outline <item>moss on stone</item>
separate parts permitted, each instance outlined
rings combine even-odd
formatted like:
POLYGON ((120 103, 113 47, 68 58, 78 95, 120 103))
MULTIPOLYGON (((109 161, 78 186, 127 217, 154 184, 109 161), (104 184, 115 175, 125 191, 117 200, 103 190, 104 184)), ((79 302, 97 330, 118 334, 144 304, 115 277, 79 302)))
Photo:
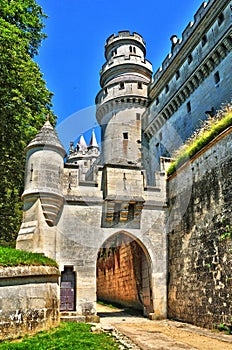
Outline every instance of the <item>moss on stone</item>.
POLYGON ((190 159, 202 149, 206 146, 215 138, 221 133, 229 127, 232 126, 232 110, 230 105, 226 110, 221 112, 215 117, 211 118, 196 132, 191 139, 187 140, 185 144, 176 152, 176 159, 170 166, 167 171, 167 175, 169 176, 171 175, 186 162, 190 159))
POLYGON ((53 260, 43 255, 44 254, 28 252, 7 247, 1 247, 0 245, 0 266, 6 267, 9 266, 20 266, 24 265, 31 266, 53 266, 58 267, 57 263, 53 260))

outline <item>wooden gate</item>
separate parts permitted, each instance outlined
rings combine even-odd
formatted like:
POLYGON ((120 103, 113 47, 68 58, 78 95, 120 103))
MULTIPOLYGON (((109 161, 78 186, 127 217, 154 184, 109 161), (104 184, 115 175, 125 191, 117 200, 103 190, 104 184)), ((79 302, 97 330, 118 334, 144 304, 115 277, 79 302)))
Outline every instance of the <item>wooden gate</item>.
POLYGON ((75 309, 75 273, 73 272, 71 267, 65 267, 64 270, 61 275, 60 297, 60 311, 74 311, 75 309))

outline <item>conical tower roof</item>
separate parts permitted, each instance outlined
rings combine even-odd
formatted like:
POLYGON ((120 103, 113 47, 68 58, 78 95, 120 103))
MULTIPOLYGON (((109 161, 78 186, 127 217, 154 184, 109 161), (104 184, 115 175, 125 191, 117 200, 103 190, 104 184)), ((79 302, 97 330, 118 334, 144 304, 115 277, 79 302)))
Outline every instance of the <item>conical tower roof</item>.
POLYGON ((31 141, 26 148, 28 150, 32 148, 39 147, 44 147, 45 149, 49 148, 53 148, 55 149, 64 156, 65 156, 66 152, 59 139, 56 132, 48 120, 44 125, 36 135, 31 141))
POLYGON ((82 134, 78 143, 79 149, 81 151, 86 151, 87 149, 87 145, 83 135, 82 134))
POLYGON ((94 147, 99 148, 99 146, 97 142, 95 132, 93 128, 91 138, 88 148, 90 148, 94 147))

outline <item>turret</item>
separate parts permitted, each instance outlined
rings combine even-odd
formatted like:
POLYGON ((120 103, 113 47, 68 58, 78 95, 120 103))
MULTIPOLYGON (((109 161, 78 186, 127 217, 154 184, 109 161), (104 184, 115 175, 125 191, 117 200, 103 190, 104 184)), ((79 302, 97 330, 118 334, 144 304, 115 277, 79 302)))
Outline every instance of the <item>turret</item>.
POLYGON ((70 152, 67 158, 66 164, 74 164, 79 166, 79 178, 82 182, 86 180, 86 175, 89 171, 92 165, 96 160, 99 157, 100 153, 99 146, 97 142, 94 130, 92 130, 91 138, 88 147, 86 141, 83 135, 82 134, 75 148, 73 142, 70 143, 70 152))
POLYGON ((146 49, 144 40, 139 34, 135 33, 131 34, 127 31, 120 31, 117 36, 111 35, 107 40, 105 46, 105 53, 106 63, 104 64, 100 73, 101 76, 100 81, 101 89, 96 98, 97 110, 97 119, 101 127, 103 163, 141 165, 141 154, 140 150, 141 144, 141 117, 146 108, 148 100, 147 90, 152 77, 152 67, 150 62, 145 59, 146 49))
POLYGON ((63 166, 63 159, 65 155, 65 151, 59 140, 55 131, 48 120, 32 141, 28 145, 26 149, 27 151, 26 167, 25 188, 22 197, 24 204, 24 210, 26 211, 31 208, 34 203, 40 198, 43 214, 48 225, 53 226, 55 225, 64 200, 62 190, 63 166))

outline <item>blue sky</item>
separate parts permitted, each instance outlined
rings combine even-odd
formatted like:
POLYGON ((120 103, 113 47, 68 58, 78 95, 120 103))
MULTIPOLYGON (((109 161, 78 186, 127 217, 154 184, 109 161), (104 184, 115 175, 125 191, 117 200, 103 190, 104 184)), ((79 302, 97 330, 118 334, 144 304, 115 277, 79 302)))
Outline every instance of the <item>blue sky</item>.
MULTIPOLYGON (((122 30, 128 30, 137 32, 142 35, 146 42, 147 48, 147 58, 153 65, 153 72, 157 70, 166 56, 170 51, 170 36, 175 33, 179 37, 189 22, 193 20, 194 14, 203 1, 193 0, 188 1, 178 0, 170 0, 162 1, 150 0, 146 1, 118 0, 36 0, 48 17, 45 21, 46 26, 44 30, 48 37, 42 44, 39 51, 39 56, 35 59, 39 64, 48 88, 54 93, 53 102, 53 110, 58 117, 57 130, 60 138, 66 149, 69 142, 75 140, 80 134, 97 126, 94 114, 95 108, 94 103, 96 95, 100 89, 99 80, 99 72, 105 61, 104 54, 104 45, 108 36, 122 30)), ((87 133, 87 142, 89 137, 87 133)))

